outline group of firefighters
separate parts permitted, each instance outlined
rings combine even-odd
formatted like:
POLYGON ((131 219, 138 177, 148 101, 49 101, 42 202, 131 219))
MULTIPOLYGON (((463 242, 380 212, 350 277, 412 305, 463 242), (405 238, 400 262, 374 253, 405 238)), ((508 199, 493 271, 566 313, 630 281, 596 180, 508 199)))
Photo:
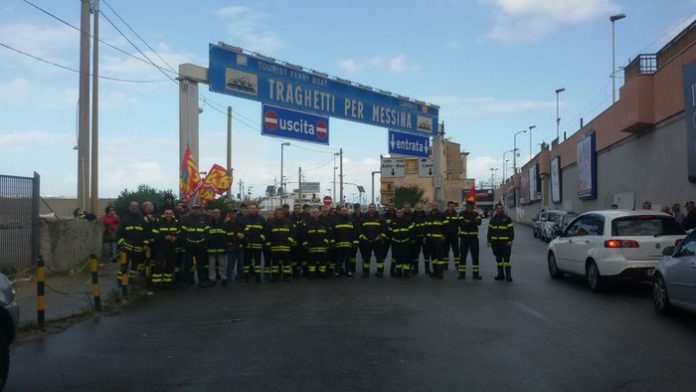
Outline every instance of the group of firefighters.
MULTIPOLYGON (((118 239, 130 279, 142 277, 151 288, 178 286, 189 287, 196 279, 200 287, 214 286, 219 279, 223 286, 234 279, 239 283, 267 280, 274 281, 305 277, 310 279, 344 275, 351 278, 356 272, 357 255, 362 260, 361 271, 363 277, 369 277, 374 255, 377 278, 383 278, 386 258, 391 250, 390 276, 400 278, 418 274, 422 251, 424 272, 434 278, 443 279, 443 271, 448 270, 450 249, 452 250, 459 279, 466 279, 467 255, 471 253, 472 278, 480 281, 479 260, 479 229, 482 219, 473 201, 468 201, 464 210, 457 213, 454 202, 448 202, 446 211, 440 211, 436 203, 426 213, 422 203, 397 208, 390 202, 383 214, 379 214, 375 204, 369 204, 367 212, 363 212, 360 205, 331 207, 296 206, 292 214, 286 205, 264 216, 260 215, 257 203, 242 204, 238 211, 231 208, 225 215, 218 209, 203 210, 199 204, 186 205, 169 198, 158 214, 152 202, 130 202, 128 214, 122 218, 118 239)), ((512 281, 510 257, 514 231, 511 219, 504 214, 502 205, 496 205, 496 213, 489 221, 487 241, 496 258, 498 273, 494 279, 512 281)))

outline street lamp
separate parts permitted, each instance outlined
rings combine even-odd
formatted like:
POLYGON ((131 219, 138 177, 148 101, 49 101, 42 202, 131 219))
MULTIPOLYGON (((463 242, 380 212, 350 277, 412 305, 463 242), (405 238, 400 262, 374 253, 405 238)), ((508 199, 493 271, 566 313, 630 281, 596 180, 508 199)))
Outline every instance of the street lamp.
POLYGON ((380 171, 373 171, 371 172, 372 180, 371 186, 372 184, 371 191, 371 203, 373 203, 373 205, 375 201, 374 188, 374 178, 375 174, 378 174, 382 172, 380 171))
POLYGON ((511 153, 511 152, 514 153, 516 152, 516 149, 512 149, 505 152, 504 151, 503 158, 504 163, 503 170, 503 178, 506 179, 507 179, 506 174, 506 167, 505 162, 508 162, 509 160, 510 159, 506 160, 505 158, 506 154, 511 153))
POLYGON ((283 202, 283 196, 285 192, 284 179, 284 147, 286 146, 290 146, 290 142, 283 142, 281 145, 281 160, 280 181, 280 191, 281 205, 283 202))
POLYGON ((517 173, 516 168, 517 170, 516 162, 516 158, 517 154, 516 149, 517 151, 516 142, 516 137, 520 134, 525 133, 528 131, 526 130, 521 130, 523 131, 516 132, 514 135, 514 146, 513 151, 514 149, 515 153, 513 153, 513 175, 516 175, 517 173))
POLYGON ((561 120, 559 114, 559 95, 560 93, 565 91, 565 88, 560 88, 555 90, 555 91, 557 98, 557 116, 556 120, 557 126, 557 136, 556 138, 557 142, 560 142, 559 136, 560 122, 561 120))
POLYGON ((615 22, 619 20, 623 19, 627 16, 624 14, 611 15, 609 19, 612 24, 612 70, 611 74, 612 82, 612 103, 615 103, 616 100, 615 95, 616 90, 615 87, 615 76, 616 72, 615 61, 615 22))
POLYGON ((530 138, 529 145, 529 149, 530 153, 529 160, 530 162, 532 158, 532 130, 537 127, 535 125, 531 125, 530 127, 529 125, 529 140, 530 138))

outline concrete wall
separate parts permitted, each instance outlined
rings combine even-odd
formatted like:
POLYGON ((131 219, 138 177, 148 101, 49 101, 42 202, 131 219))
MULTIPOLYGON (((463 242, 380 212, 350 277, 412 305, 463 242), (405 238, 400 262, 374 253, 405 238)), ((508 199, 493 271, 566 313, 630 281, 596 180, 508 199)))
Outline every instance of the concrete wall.
MULTIPOLYGON (((73 218, 72 214, 77 204, 76 199, 74 198, 50 197, 42 197, 42 201, 40 203, 40 214, 47 214, 53 212, 60 218, 73 218)), ((98 203, 99 207, 95 214, 98 216, 103 216, 106 207, 116 200, 112 198, 100 198, 98 203)))
POLYGON ((100 218, 91 222, 83 219, 57 220, 48 220, 40 219, 40 253, 48 266, 48 270, 63 273, 82 266, 87 260, 89 255, 93 253, 100 257, 102 251, 103 223, 100 218))

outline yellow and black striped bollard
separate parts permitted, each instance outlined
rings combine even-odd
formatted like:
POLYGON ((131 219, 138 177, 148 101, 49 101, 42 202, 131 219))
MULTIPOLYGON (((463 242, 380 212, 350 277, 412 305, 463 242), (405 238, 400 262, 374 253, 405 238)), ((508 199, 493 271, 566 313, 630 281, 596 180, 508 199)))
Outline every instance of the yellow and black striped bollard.
POLYGON ((120 275, 119 283, 119 287, 121 287, 123 297, 128 295, 128 286, 129 282, 128 269, 128 256, 126 251, 122 250, 120 254, 120 268, 119 277, 120 275))
POLYGON ((100 312, 102 309, 101 304, 100 293, 100 289, 98 281, 98 271, 99 265, 96 254, 90 254, 90 268, 92 283, 92 288, 94 303, 95 311, 100 312))
POLYGON ((36 272, 37 284, 37 321, 39 329, 43 329, 45 325, 45 264, 42 256, 38 256, 36 272))

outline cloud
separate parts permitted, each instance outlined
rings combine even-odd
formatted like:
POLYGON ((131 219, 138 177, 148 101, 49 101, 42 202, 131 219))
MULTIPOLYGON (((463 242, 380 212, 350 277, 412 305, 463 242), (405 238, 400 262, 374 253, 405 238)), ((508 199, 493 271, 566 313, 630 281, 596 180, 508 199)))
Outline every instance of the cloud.
POLYGON ((0 83, 0 91, 2 92, 0 95, 0 107, 5 107, 16 108, 24 106, 29 101, 30 91, 31 89, 30 84, 26 79, 21 78, 5 83, 0 83))
POLYGON ((356 74, 371 69, 382 69, 390 72, 399 74, 419 70, 419 66, 410 62, 406 55, 402 54, 391 58, 385 58, 380 56, 372 57, 362 61, 351 59, 341 60, 338 65, 345 72, 349 74, 356 74))
POLYGON ((478 181, 490 181, 491 175, 491 168, 497 168, 499 169, 497 174, 498 180, 502 177, 502 160, 487 156, 475 156, 473 157, 469 156, 467 163, 467 177, 476 179, 478 185, 478 181))
POLYGON ((659 46, 661 47, 673 39, 687 27, 696 20, 696 13, 685 17, 674 23, 667 28, 660 42, 659 46))
POLYGON ((5 148, 12 148, 16 149, 27 148, 32 148, 38 145, 52 145, 71 142, 75 139, 74 134, 68 133, 53 133, 32 130, 28 131, 13 131, 0 135, 0 147, 5 148))
MULTIPOLYGON (((441 116, 450 117, 470 117, 485 116, 493 114, 524 112, 530 111, 543 110, 556 107, 556 101, 542 101, 523 99, 503 99, 491 97, 469 97, 447 96, 434 96, 425 98, 427 101, 441 106, 441 116)), ((565 106, 562 102, 560 106, 565 106)))
POLYGON ((583 23, 601 16, 606 15, 619 11, 620 7, 611 0, 566 0, 562 1, 554 0, 491 0, 487 3, 493 3, 496 9, 496 22, 495 26, 488 36, 493 39, 508 42, 533 42, 541 39, 562 25, 583 23))
POLYGON ((268 29, 270 16, 264 13, 258 12, 251 8, 242 6, 229 6, 217 10, 217 16, 227 24, 227 30, 230 35, 230 41, 236 46, 240 46, 248 50, 268 54, 273 54, 285 46, 282 40, 273 32, 268 29))

